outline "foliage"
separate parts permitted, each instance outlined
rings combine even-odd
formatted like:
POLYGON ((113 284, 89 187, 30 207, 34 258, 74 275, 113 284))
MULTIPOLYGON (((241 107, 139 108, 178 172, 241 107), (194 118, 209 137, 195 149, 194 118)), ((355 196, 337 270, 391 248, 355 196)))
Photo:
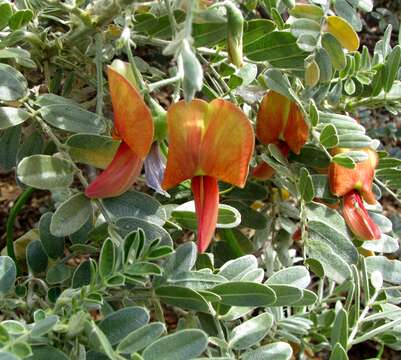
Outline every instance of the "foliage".
MULTIPOLYGON (((288 0, 205 1, 158 1, 104 0, 86 1, 18 0, 13 2, 1 0, 0 11, 0 168, 4 171, 16 170, 16 181, 23 191, 8 215, 6 243, 0 258, 0 359, 256 359, 288 359, 326 352, 333 359, 347 359, 351 346, 372 340, 379 344, 378 360, 385 346, 401 350, 401 262, 397 259, 399 222, 387 219, 379 202, 383 190, 399 201, 401 163, 383 150, 381 129, 367 133, 360 119, 372 109, 384 109, 395 115, 401 110, 400 44, 392 43, 390 25, 371 53, 366 46, 360 47, 358 33, 362 28, 361 15, 373 10, 370 0, 299 3, 288 0), (221 121, 224 131, 175 149, 176 158, 185 159, 170 172, 173 183, 184 170, 191 173, 172 185, 160 182, 165 158, 170 156, 179 133, 193 134, 193 118, 202 129, 221 121), (14 242, 13 228, 18 213, 37 188, 51 192, 52 204, 44 210, 37 225, 14 242), (100 183, 113 196, 93 195, 94 168, 106 169, 100 183), (120 179, 108 172, 121 149, 126 165, 120 179), (118 116, 123 110, 135 113, 133 126, 121 133, 118 116), (207 159, 190 169, 190 154, 198 145, 207 159), (198 252, 192 232, 207 230, 198 252), (140 175, 135 189, 131 187, 144 163, 148 186, 140 175), (257 135, 254 155, 250 161, 253 140, 248 118, 257 135), (120 78, 117 92, 113 93, 112 73, 120 78), (218 136, 228 146, 213 147, 218 136), (207 223, 213 207, 216 224, 207 223), (203 184, 212 178, 214 189, 203 184), (249 159, 252 170, 245 181, 249 159), (234 169, 240 161, 243 166, 237 174, 234 169), (204 110, 195 112, 193 103, 204 110), (220 164, 221 158, 234 160, 220 164)), ((386 136, 399 136, 395 130, 386 136)))

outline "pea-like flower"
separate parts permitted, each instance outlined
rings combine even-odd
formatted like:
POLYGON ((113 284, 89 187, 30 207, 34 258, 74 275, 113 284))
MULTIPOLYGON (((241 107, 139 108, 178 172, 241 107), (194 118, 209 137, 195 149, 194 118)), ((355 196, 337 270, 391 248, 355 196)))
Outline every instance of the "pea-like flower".
POLYGON ((254 136, 251 123, 243 112, 233 104, 222 99, 216 99, 209 103, 196 99, 188 103, 181 101, 171 106, 168 111, 168 123, 169 145, 166 170, 164 176, 162 187, 167 190, 176 186, 185 180, 191 179, 198 224, 198 250, 203 253, 209 245, 213 236, 217 221, 219 198, 218 179, 239 187, 244 187, 247 178, 249 163, 254 149, 254 136))
MULTIPOLYGON (((378 163, 378 157, 375 151, 371 149, 366 148, 357 150, 367 153, 368 157, 365 161, 360 162, 352 169, 344 167, 336 163, 331 163, 329 167, 329 177, 331 192, 335 195, 339 197, 343 196, 343 216, 348 226, 356 237, 362 240, 371 240, 380 239, 381 235, 380 230, 370 217, 363 203, 363 199, 370 204, 375 204, 376 200, 372 190, 374 171, 378 163)), ((332 151, 332 155, 353 151, 351 149, 343 148, 337 148, 332 151)))
POLYGON ((108 71, 109 86, 114 115, 115 133, 117 138, 121 139, 121 143, 113 159, 106 169, 85 189, 85 195, 91 198, 103 198, 119 196, 130 188, 131 188, 141 171, 145 159, 151 148, 153 141, 154 126, 150 109, 145 103, 142 97, 133 84, 129 80, 113 67, 109 66, 108 71))

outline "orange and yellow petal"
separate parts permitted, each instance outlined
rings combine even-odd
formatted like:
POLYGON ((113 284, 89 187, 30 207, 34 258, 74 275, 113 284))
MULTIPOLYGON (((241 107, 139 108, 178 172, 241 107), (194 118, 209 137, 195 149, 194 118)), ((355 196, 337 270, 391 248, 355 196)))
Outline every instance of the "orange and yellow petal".
POLYGON ((108 77, 110 93, 113 107, 116 132, 123 141, 128 144, 132 151, 141 158, 145 158, 149 151, 153 140, 153 133, 154 131, 151 113, 140 94, 131 82, 109 65, 108 70, 108 77))
POLYGON ((274 91, 268 91, 262 100, 257 116, 256 135, 259 141, 264 144, 268 144, 276 142, 282 138, 282 134, 285 128, 291 108, 291 101, 286 97, 274 91))
POLYGON ((249 163, 254 149, 254 138, 252 126, 245 114, 238 107, 227 101, 218 98, 210 103, 197 99, 189 103, 181 101, 171 106, 168 113, 169 150, 165 175, 163 182, 163 189, 170 189, 185 180, 197 176, 208 175, 240 187, 244 185, 247 177, 249 163))
POLYGON ((287 121, 286 126, 284 130, 283 137, 285 141, 289 147, 294 153, 299 154, 303 145, 307 142, 309 133, 309 128, 307 124, 301 111, 295 102, 291 102, 290 110, 287 121))
POLYGON ((92 182, 88 186, 85 191, 85 195, 90 198, 106 198, 119 196, 131 188, 141 171, 143 163, 143 159, 137 156, 126 143, 122 142, 119 147, 113 159, 106 169, 92 182))

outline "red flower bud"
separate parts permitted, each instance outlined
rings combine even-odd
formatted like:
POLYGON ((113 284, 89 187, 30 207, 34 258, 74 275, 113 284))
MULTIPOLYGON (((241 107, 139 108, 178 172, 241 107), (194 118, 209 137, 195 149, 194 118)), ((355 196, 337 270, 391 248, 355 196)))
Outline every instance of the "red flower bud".
POLYGON ((369 215, 364 205, 361 196, 355 191, 353 191, 348 194, 344 196, 343 207, 343 216, 348 226, 356 237, 362 240, 379 240, 381 237, 381 232, 379 228, 373 221, 369 215))

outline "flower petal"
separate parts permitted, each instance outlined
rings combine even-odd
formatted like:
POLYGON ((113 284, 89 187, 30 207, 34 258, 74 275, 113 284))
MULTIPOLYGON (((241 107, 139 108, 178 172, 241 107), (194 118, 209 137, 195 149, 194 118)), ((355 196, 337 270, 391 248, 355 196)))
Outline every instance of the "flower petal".
POLYGON ((282 134, 284 130, 289 116, 291 101, 286 97, 274 91, 268 91, 264 97, 260 105, 257 117, 256 131, 256 135, 259 141, 264 144, 268 144, 273 143, 281 139, 282 134))
POLYGON ((112 161, 104 171, 86 188, 85 193, 86 196, 92 198, 102 198, 115 197, 120 195, 131 188, 141 171, 143 163, 143 160, 134 153, 126 143, 122 142, 119 147, 112 161))
POLYGON ((219 191, 217 179, 209 176, 197 176, 192 179, 192 191, 194 195, 195 206, 198 223, 198 250, 201 254, 207 249, 212 239, 217 223, 219 199, 219 191))
POLYGON ((118 134, 130 147, 139 157, 144 158, 147 154, 153 141, 153 122, 150 110, 145 103, 142 97, 133 85, 122 75, 113 68, 109 66, 108 71, 109 88, 113 107, 115 127, 118 134))
POLYGON ((381 238, 381 232, 379 228, 373 221, 370 217, 366 209, 363 204, 362 200, 359 194, 355 191, 354 191, 344 196, 343 216, 347 224, 355 236, 362 240, 377 240, 381 238))
POLYGON ((269 180, 275 174, 275 170, 269 165, 265 162, 263 161, 257 165, 252 171, 252 176, 257 179, 262 181, 269 180))
POLYGON ((158 193, 167 197, 171 197, 168 193, 162 189, 161 184, 163 177, 165 169, 165 164, 164 159, 160 153, 158 142, 154 142, 149 153, 144 162, 145 174, 146 181, 147 185, 158 193))
POLYGON ((305 120, 301 111, 295 102, 291 102, 290 110, 288 118, 285 129, 283 135, 284 139, 290 148, 294 153, 299 154, 301 149, 308 139, 309 132, 309 128, 305 120))
POLYGON ((195 176, 208 175, 234 185, 242 187, 245 183, 250 159, 252 155, 254 144, 253 130, 250 122, 242 111, 230 102, 220 99, 215 99, 209 104, 202 100, 196 99, 189 103, 181 101, 171 106, 168 112, 169 150, 165 175, 163 182, 163 188, 168 189, 175 186, 181 182, 195 176))
MULTIPOLYGON (((346 168, 336 163, 331 163, 329 167, 329 176, 331 192, 335 195, 341 197, 354 190, 358 190, 366 202, 370 204, 375 204, 376 202, 375 196, 372 191, 372 187, 374 175, 374 170, 378 161, 376 152, 370 149, 360 149, 357 151, 366 151, 368 154, 368 159, 362 162, 356 164, 355 168, 353 169, 346 168)), ((333 155, 350 151, 349 149, 344 148, 340 148, 333 151, 333 155)))

